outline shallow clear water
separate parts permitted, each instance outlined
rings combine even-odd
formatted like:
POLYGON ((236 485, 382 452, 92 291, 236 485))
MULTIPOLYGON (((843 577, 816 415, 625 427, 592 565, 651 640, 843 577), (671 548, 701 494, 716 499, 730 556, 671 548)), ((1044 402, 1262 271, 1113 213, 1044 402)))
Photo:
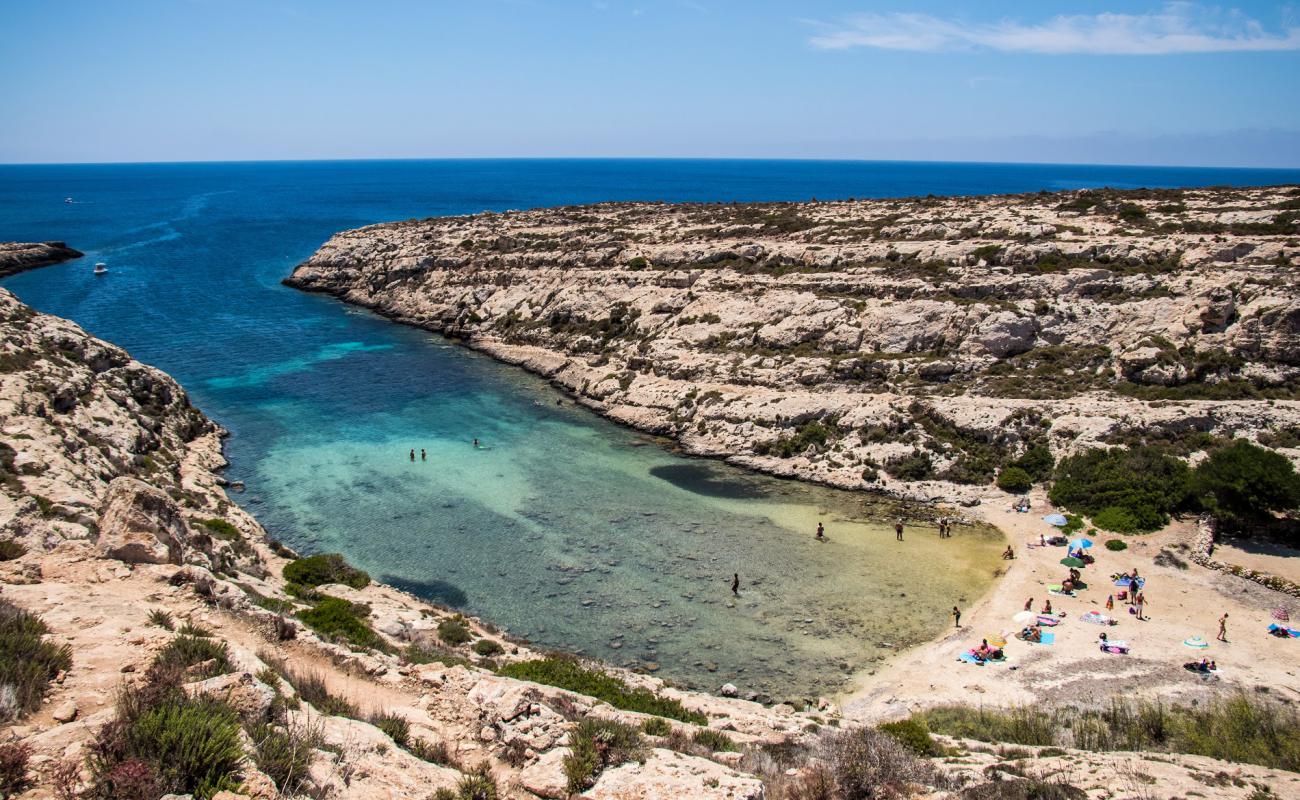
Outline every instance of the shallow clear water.
POLYGON ((229 428, 230 477, 247 481, 248 493, 235 496, 277 536, 303 550, 338 550, 372 573, 435 600, 476 612, 543 645, 582 650, 617 663, 658 664, 665 677, 713 688, 725 681, 780 696, 833 692, 846 673, 894 645, 920 641, 946 625, 948 608, 982 592, 997 564, 998 537, 987 531, 939 541, 932 531, 913 531, 900 546, 864 496, 798 485, 673 455, 658 444, 565 403, 543 381, 419 331, 398 326, 326 298, 294 292, 278 282, 335 230, 383 220, 613 199, 764 200, 1016 191, 1072 187, 1296 182, 1300 172, 1273 171, 816 162, 472 161, 0 167, 0 240, 65 239, 88 258, 11 277, 3 283, 36 308, 70 318, 176 376, 206 412, 229 428), (811 539, 817 520, 826 520, 830 543, 811 539), (740 599, 729 595, 731 573, 742 576, 740 599), (90 263, 108 261, 109 276, 91 276, 90 263), (411 447, 428 451, 428 462, 409 462, 411 447))

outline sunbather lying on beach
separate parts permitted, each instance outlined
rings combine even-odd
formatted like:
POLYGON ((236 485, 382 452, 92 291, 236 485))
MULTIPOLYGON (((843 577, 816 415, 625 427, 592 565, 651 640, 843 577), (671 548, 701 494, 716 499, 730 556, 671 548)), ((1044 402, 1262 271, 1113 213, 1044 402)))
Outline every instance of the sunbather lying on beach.
POLYGON ((1029 642, 1037 643, 1041 642, 1041 629, 1036 626, 1026 626, 1017 634, 1017 638, 1029 642))

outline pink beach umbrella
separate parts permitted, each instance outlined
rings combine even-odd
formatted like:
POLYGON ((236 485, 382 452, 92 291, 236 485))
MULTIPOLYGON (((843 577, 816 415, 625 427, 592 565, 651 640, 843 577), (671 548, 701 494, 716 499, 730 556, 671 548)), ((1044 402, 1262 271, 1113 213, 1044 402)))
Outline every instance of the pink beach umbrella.
POLYGON ((1272 612, 1273 619, 1280 621, 1289 621, 1289 611, 1284 607, 1277 607, 1272 612))

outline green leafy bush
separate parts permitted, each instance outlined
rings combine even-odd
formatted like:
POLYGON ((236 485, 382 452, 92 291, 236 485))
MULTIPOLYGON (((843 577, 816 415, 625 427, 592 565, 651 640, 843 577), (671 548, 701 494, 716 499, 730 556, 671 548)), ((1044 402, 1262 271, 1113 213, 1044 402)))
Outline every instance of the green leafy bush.
POLYGON ((226 642, 205 637, 181 634, 174 638, 156 654, 151 667, 157 671, 183 673, 193 667, 204 665, 198 672, 198 677, 206 678, 230 672, 233 668, 229 658, 229 651, 226 642))
POLYGON ((669 736, 673 731, 673 727, 666 719, 659 717, 653 717, 642 722, 642 731, 647 735, 661 737, 669 736))
POLYGON ((1185 463, 1149 446, 1132 448, 1090 449, 1063 460, 1057 467, 1055 483, 1050 492, 1050 499, 1055 504, 1090 517, 1098 528, 1124 533, 1156 530, 1167 524, 1171 513, 1187 505, 1190 497, 1191 474, 1185 463))
POLYGON ((362 616, 362 611, 349 601, 339 598, 327 596, 311 608, 303 611, 299 615, 299 619, 322 636, 331 639, 343 639, 355 647, 385 650, 387 645, 362 616))
POLYGON ((199 522, 209 533, 223 540, 230 541, 241 539, 242 537, 238 529, 231 523, 223 519, 217 518, 205 519, 199 522))
POLYGON ((942 754, 942 749, 934 740, 924 718, 918 717, 913 717, 906 719, 882 724, 877 727, 880 731, 892 737, 918 755, 928 757, 942 754))
POLYGON ((171 614, 162 609, 152 609, 148 616, 148 624, 154 626, 167 630, 173 630, 174 626, 174 620, 171 614))
POLYGON ((505 650, 499 643, 494 640, 488 639, 481 639, 474 644, 473 649, 476 654, 486 657, 490 657, 502 654, 505 650))
POLYGON ((911 454, 894 456, 886 460, 883 466, 884 470, 892 477, 896 479, 910 482, 930 479, 934 477, 934 470, 933 463, 928 453, 915 449, 911 454))
POLYGON ((454 647, 465 644, 472 640, 473 636, 463 617, 458 616, 446 618, 439 623, 437 631, 439 639, 446 644, 454 647))
POLYGON ((811 420, 798 426, 792 435, 779 437, 771 442, 761 442, 755 445, 754 450, 758 455, 772 455, 782 458, 788 458, 802 453, 814 446, 823 446, 837 433, 833 425, 829 425, 819 420, 811 420))
POLYGON ((1032 488, 1033 482, 1028 473, 1020 467, 1010 466, 1001 470, 997 478, 997 485, 999 489, 1012 493, 1023 493, 1032 488))
POLYGON ((410 724, 404 717, 389 713, 383 713, 370 717, 369 722, 387 735, 401 748, 406 749, 410 746, 410 724))
POLYGON ((13 721, 39 708, 51 681, 60 673, 69 669, 72 661, 69 645, 57 645, 45 639, 49 629, 41 619, 0 597, 0 685, 12 690, 12 697, 0 697, 0 722, 13 721))
POLYGON ((283 662, 276 665, 277 670, 283 679, 291 685, 301 699, 311 705, 319 712, 324 715, 356 718, 358 713, 356 706, 346 699, 330 693, 324 675, 319 672, 299 672, 283 662))
POLYGON ((637 729, 617 722, 589 717, 582 720, 570 736, 570 754, 565 757, 563 764, 569 791, 575 794, 580 793, 593 785, 597 777, 606 769, 626 762, 643 758, 644 744, 637 729))
POLYGON ((350 566, 340 553, 326 553, 298 559, 287 564, 283 570, 283 577, 289 582, 307 588, 328 584, 341 584, 356 589, 364 588, 370 581, 368 573, 350 566))
POLYGON ((1040 444, 1030 446, 1019 458, 1011 462, 1010 466, 1017 467, 1023 470, 1033 482, 1040 482, 1050 479, 1055 464, 1055 460, 1049 448, 1040 444))
POLYGON ((434 796, 434 800, 498 800, 499 790, 486 764, 481 764, 466 774, 460 780, 454 793, 449 790, 440 790, 434 796))
POLYGON ((1128 545, 1124 540, 1118 539, 1110 539, 1105 542, 1105 546, 1108 550, 1117 552, 1127 549, 1128 545))
POLYGON ((1282 455, 1242 439, 1236 439, 1229 444, 1212 452, 1196 469, 1193 476, 1193 490, 1203 506, 1223 522, 1231 524, 1267 518, 1273 512, 1300 509, 1300 478, 1289 459, 1282 455))
POLYGON ((733 740, 722 732, 708 728, 702 728, 693 734, 692 741, 711 752, 736 752, 740 749, 733 740))
POLYGON ((266 723, 250 726, 248 733, 253 745, 253 760, 259 770, 267 775, 284 796, 295 796, 311 786, 308 773, 314 756, 314 750, 322 745, 323 737, 321 729, 294 723, 283 728, 266 723))
POLYGON ((554 686, 602 700, 617 708, 660 716, 702 725, 709 721, 705 715, 685 709, 679 701, 658 696, 648 689, 629 687, 625 681, 598 670, 584 668, 575 658, 563 656, 551 656, 546 658, 513 663, 500 669, 499 674, 509 677, 554 686))

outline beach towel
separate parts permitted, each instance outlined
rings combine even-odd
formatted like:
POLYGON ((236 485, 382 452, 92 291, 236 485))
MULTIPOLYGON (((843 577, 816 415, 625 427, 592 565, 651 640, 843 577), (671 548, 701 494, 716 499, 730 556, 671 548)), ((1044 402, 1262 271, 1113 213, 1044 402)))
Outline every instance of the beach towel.
MULTIPOLYGON (((1114 585, 1118 587, 1130 587, 1134 580, 1128 576, 1122 576, 1114 580, 1114 585)), ((1142 577, 1137 577, 1136 582, 1137 588, 1140 589, 1144 587, 1146 578, 1142 577)))
POLYGON ((1184 640, 1183 644, 1188 647, 1199 649, 1203 649, 1208 648, 1208 644, 1201 636, 1194 636, 1184 640))
POLYGON ((1288 634, 1289 638, 1300 638, 1300 630, 1287 628, 1272 622, 1268 627, 1268 633, 1276 635, 1276 631, 1284 631, 1288 634))
POLYGON ((1081 621, 1093 624, 1105 625, 1109 624, 1111 620, 1108 616, 1095 611, 1087 611, 1079 617, 1081 621))
POLYGON ((1025 640, 1029 643, 1034 644, 1050 645, 1054 644, 1055 638, 1055 634, 1052 632, 1041 632, 1039 642, 1034 642, 1031 640, 1025 640))
POLYGON ((1100 646, 1103 652, 1114 654, 1128 654, 1129 649, 1126 645, 1122 646, 1117 644, 1108 644, 1100 646))
POLYGON ((968 652, 964 652, 957 657, 957 660, 979 666, 983 666, 985 662, 968 652))
POLYGON ((1049 594, 1060 596, 1072 597, 1076 596, 1074 592, 1067 592, 1062 590, 1060 585, 1048 586, 1049 594))
POLYGON ((1053 627, 1059 624, 1060 620, 1054 617, 1040 615, 1037 619, 1037 625, 1041 627, 1053 627))

